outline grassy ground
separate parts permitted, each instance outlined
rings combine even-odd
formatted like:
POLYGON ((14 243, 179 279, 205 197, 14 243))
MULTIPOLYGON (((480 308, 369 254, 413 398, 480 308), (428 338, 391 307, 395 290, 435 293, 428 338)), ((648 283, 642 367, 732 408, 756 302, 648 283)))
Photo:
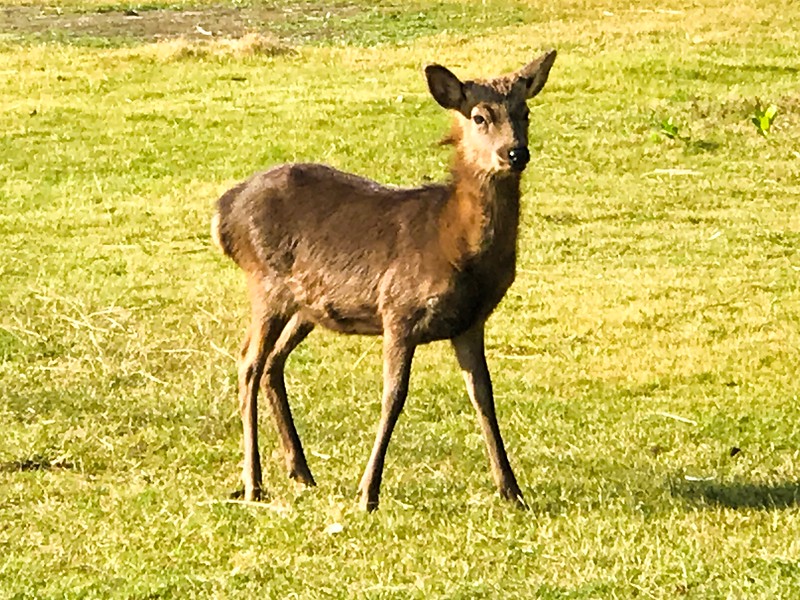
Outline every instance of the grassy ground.
MULTIPOLYGON (((174 40, 158 44, 123 32, 104 40, 59 29, 11 28, 13 11, 59 12, 26 0, 0 13, 0 432, 0 596, 21 598, 186 597, 415 598, 796 598, 800 592, 800 210, 800 94, 800 10, 760 0, 657 3, 658 12, 618 1, 379 4, 245 3, 247 10, 301 11, 273 26, 263 44, 174 40), (316 160, 401 186, 446 176, 448 152, 436 146, 448 119, 427 95, 421 67, 441 61, 468 78, 517 68, 547 46, 560 49, 550 82, 531 108, 532 162, 526 177, 518 279, 490 323, 488 341, 501 425, 531 512, 512 510, 494 495, 479 433, 447 344, 435 344, 417 353, 409 401, 390 447, 380 512, 366 516, 355 509, 355 488, 368 454, 379 409, 380 347, 376 340, 316 333, 291 357, 288 377, 294 411, 319 488, 297 491, 285 478, 268 415, 263 415, 262 444, 271 503, 257 509, 224 502, 238 485, 240 426, 236 410, 234 362, 247 312, 242 278, 233 266, 209 247, 208 222, 216 196, 254 171, 282 161, 316 160), (780 108, 769 138, 760 137, 750 120, 757 101, 780 108), (671 116, 679 131, 673 140, 659 132, 671 116)), ((134 6, 94 0, 59 2, 63 19, 134 6)), ((138 8, 186 10, 187 1, 138 8)))

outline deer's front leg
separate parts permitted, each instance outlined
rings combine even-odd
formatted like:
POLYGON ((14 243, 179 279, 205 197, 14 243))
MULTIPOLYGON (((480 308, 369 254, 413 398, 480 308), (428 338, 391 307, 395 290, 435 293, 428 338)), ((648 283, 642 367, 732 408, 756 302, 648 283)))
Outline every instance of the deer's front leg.
POLYGON ((484 326, 480 324, 452 341, 458 361, 460 365, 470 399, 476 410, 489 456, 492 475, 499 492, 505 498, 524 506, 524 500, 507 457, 496 416, 491 380, 484 353, 484 326))
POLYGON ((359 486, 359 507, 370 512, 378 507, 380 486, 386 453, 392 432, 403 407, 408 391, 411 364, 415 347, 406 340, 387 331, 384 335, 383 352, 384 357, 383 374, 383 393, 381 417, 376 437, 369 461, 359 486))

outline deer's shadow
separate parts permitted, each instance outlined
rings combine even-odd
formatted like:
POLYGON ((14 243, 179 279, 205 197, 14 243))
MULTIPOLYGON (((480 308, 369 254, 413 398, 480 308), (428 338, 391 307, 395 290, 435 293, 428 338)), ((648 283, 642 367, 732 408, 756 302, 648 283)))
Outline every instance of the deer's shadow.
POLYGON ((691 501, 735 509, 779 510, 800 506, 800 482, 789 482, 773 484, 746 482, 688 482, 682 480, 672 484, 672 496, 679 496, 691 501))

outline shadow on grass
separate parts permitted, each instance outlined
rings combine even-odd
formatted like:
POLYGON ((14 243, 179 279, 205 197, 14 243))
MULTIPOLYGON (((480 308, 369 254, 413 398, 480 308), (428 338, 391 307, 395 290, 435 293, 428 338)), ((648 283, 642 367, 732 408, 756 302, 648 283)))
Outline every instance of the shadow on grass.
POLYGON ((41 471, 57 469, 74 469, 75 465, 69 462, 58 460, 52 462, 46 458, 37 456, 32 458, 19 460, 15 460, 0 462, 0 473, 11 473, 35 471, 41 471))
POLYGON ((744 72, 767 73, 775 73, 785 75, 791 75, 800 72, 800 68, 793 66, 762 64, 755 63, 751 64, 732 64, 713 61, 709 63, 714 68, 727 71, 732 71, 738 74, 744 72))
POLYGON ((711 140, 689 140, 687 143, 687 151, 695 154, 703 152, 714 152, 722 146, 719 142, 711 140))
POLYGON ((672 485, 672 496, 679 496, 691 501, 702 502, 711 505, 737 509, 780 510, 800 506, 800 482, 791 482, 776 484, 768 484, 741 482, 720 483, 716 482, 690 482, 680 481, 672 485))

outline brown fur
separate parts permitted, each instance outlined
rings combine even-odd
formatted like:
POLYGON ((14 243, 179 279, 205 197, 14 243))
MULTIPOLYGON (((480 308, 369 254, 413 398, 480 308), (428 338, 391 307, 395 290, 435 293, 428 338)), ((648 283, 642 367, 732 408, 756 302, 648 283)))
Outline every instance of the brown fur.
POLYGON ((262 377, 281 438, 289 474, 300 482, 314 485, 290 412, 282 374, 286 357, 317 324, 342 333, 384 335, 384 402, 377 438, 360 486, 362 507, 376 508, 386 447, 406 397, 411 361, 416 346, 436 340, 451 339, 485 435, 495 481, 502 495, 522 503, 522 496, 508 462, 496 422, 490 381, 483 350, 483 325, 514 280, 522 163, 514 163, 523 148, 527 157, 527 109, 523 104, 541 89, 556 55, 551 51, 515 74, 495 80, 463 83, 441 66, 426 69, 431 92, 439 104, 454 110, 454 125, 449 139, 456 149, 450 182, 411 189, 394 189, 320 164, 285 164, 256 175, 222 195, 211 227, 214 242, 246 272, 253 314, 239 364, 240 402, 245 433, 244 494, 249 500, 260 497, 261 478, 257 439, 257 390, 262 377))

